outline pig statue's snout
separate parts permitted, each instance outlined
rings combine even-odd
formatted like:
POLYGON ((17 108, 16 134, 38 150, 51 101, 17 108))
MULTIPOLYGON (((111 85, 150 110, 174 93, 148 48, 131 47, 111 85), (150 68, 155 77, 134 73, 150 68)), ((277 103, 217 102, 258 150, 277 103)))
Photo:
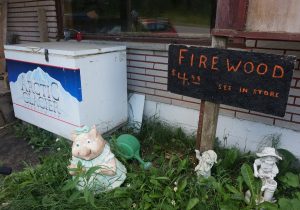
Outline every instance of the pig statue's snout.
POLYGON ((91 149, 87 148, 88 147, 84 147, 82 148, 80 149, 82 150, 78 151, 78 156, 82 158, 89 156, 92 152, 91 149))

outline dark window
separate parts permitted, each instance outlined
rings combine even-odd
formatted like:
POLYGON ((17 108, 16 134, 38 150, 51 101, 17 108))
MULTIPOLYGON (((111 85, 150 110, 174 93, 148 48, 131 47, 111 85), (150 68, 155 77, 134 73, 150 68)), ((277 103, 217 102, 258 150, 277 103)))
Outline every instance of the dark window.
POLYGON ((89 35, 93 34, 126 35, 130 35, 145 36, 149 35, 153 36, 176 37, 192 37, 203 36, 203 34, 209 35, 210 29, 212 5, 213 0, 64 0, 64 23, 65 33, 69 29, 73 29, 89 35))

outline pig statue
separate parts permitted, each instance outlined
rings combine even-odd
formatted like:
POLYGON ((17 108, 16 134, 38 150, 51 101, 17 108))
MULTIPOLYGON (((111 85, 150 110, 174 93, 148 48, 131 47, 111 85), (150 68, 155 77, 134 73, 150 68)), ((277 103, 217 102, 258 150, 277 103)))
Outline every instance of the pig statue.
MULTIPOLYGON (((123 183, 126 178, 126 173, 127 171, 125 167, 114 155, 111 151, 109 145, 97 131, 95 125, 91 129, 85 125, 84 127, 76 130, 72 135, 71 140, 73 141, 72 150, 72 156, 71 163, 68 167, 69 169, 76 168, 79 161, 81 162, 84 170, 87 171, 90 167, 99 166, 100 168, 93 174, 89 180, 86 180, 86 177, 80 177, 77 187, 80 191, 86 187, 87 187, 97 193, 111 190, 119 186, 123 183)), ((70 175, 76 175, 76 172, 74 170, 70 170, 70 175)))

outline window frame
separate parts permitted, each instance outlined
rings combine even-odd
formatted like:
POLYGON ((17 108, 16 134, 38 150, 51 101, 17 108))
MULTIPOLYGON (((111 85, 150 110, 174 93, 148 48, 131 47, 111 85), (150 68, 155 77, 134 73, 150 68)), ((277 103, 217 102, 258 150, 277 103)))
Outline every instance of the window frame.
MULTIPOLYGON (((211 36, 207 37, 203 36, 195 37, 174 37, 165 35, 143 34, 135 33, 137 34, 131 34, 126 34, 84 34, 82 39, 89 40, 115 41, 132 42, 140 42, 155 43, 178 44, 202 45, 207 45, 207 46, 211 45, 211 36)), ((64 26, 63 19, 64 11, 63 4, 63 0, 55 0, 56 10, 57 22, 58 32, 57 36, 57 40, 64 39, 63 30, 64 26)), ((217 0, 212 0, 212 8, 210 30, 210 34, 215 25, 216 9, 217 0)))

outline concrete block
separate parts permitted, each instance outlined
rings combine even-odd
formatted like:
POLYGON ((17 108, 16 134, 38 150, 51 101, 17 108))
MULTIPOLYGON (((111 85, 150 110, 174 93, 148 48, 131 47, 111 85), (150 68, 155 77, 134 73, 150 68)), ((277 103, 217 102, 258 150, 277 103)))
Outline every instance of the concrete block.
POLYGON ((294 70, 293 73, 293 78, 300 78, 300 71, 298 70, 294 70))
POLYGON ((247 113, 251 112, 250 111, 246 109, 236 107, 232 108, 236 111, 247 113))
POLYGON ((152 95, 146 95, 146 100, 158 102, 167 104, 171 104, 171 100, 172 99, 163 97, 152 95))
POLYGON ((293 122, 297 122, 300 123, 300 115, 294 114, 293 113, 292 120, 293 122))
POLYGON ((163 77, 155 77, 155 82, 160 83, 167 84, 168 80, 167 78, 163 77))
POLYGON ((296 85, 297 80, 296 79, 292 79, 291 83, 291 87, 295 87, 296 85))
POLYGON ((167 91, 157 90, 155 90, 155 95, 166 97, 174 99, 182 100, 182 97, 184 96, 177 94, 171 93, 167 91))
POLYGON ((200 104, 201 102, 201 100, 199 99, 186 96, 183 96, 183 100, 186 101, 200 104))
MULTIPOLYGON (((289 95, 288 100, 288 104, 294 104, 295 98, 294 97, 290 97, 289 95)), ((298 102, 300 103, 300 101, 298 102)), ((300 105, 300 104, 299 104, 299 105, 300 105)))
POLYGON ((295 65, 295 69, 298 70, 300 70, 300 61, 298 60, 297 60, 295 65))
POLYGON ((144 87, 140 87, 132 85, 128 85, 127 88, 128 86, 128 90, 131 90, 135 92, 149 94, 154 94, 154 90, 149 88, 144 87))
POLYGON ((300 131, 300 123, 296 123, 284 121, 283 120, 275 119, 275 125, 281 127, 288 128, 286 129, 291 129, 296 131, 300 131))
POLYGON ((146 56, 144 55, 131 54, 127 54, 127 59, 130 60, 145 61, 146 60, 146 56))
POLYGON ((299 50, 300 48, 300 42, 282 41, 276 41, 262 40, 258 40, 257 43, 257 47, 269 48, 276 49, 282 49, 299 50))
POLYGON ((300 89, 290 88, 289 95, 292 96, 300 96, 300 89))
POLYGON ((235 111, 231 110, 227 110, 227 109, 220 108, 219 110, 219 114, 223 116, 234 117, 235 117, 235 111))
POLYGON ((166 77, 167 79, 168 73, 167 71, 152 70, 148 69, 146 71, 147 76, 148 75, 157 76, 162 77, 166 77))
POLYGON ((168 50, 168 44, 162 43, 155 43, 139 42, 125 42, 126 46, 130 49, 134 49, 150 51, 164 51, 168 50))
POLYGON ((144 117, 149 118, 158 117, 159 112, 158 114, 157 109, 157 102, 146 100, 145 99, 144 110, 144 114, 143 112, 144 117))
MULTIPOLYGON (((232 106, 221 104, 220 107, 221 108, 232 110, 233 110, 233 111, 237 108, 232 106)), ((248 111, 247 109, 246 111, 248 111)))
POLYGON ((200 105, 196 103, 189 102, 173 99, 172 100, 172 105, 183 107, 196 110, 200 110, 200 105))
POLYGON ((131 67, 136 67, 147 68, 152 69, 154 64, 152 63, 147 62, 133 61, 129 61, 128 65, 131 67))
POLYGON ((156 64, 158 63, 154 64, 154 69, 160 70, 164 70, 167 71, 168 69, 168 65, 166 64, 156 64))
POLYGON ((296 56, 299 60, 300 56, 300 51, 292 51, 288 50, 287 52, 286 50, 286 55, 291 55, 296 56))
POLYGON ((289 120, 290 122, 291 118, 291 114, 287 113, 285 113, 284 117, 280 117, 268 114, 266 114, 254 111, 250 111, 250 114, 258 115, 263 117, 274 118, 285 120, 289 120))
POLYGON ((143 50, 133 49, 129 48, 127 51, 127 53, 137 54, 146 55, 152 55, 155 53, 151 50, 143 50))
POLYGON ((291 121, 292 117, 292 114, 288 113, 285 113, 284 117, 276 117, 274 118, 279 119, 291 121))
MULTIPOLYGON (((253 122, 245 120, 241 120, 236 118, 232 118, 225 116, 219 116, 218 124, 217 129, 217 135, 221 140, 224 136, 228 139, 224 142, 224 146, 229 147, 233 146, 239 148, 243 151, 250 151, 256 152, 266 136, 272 134, 277 133, 282 134, 280 147, 287 149, 297 156, 299 157, 300 143, 300 133, 289 129, 282 128, 278 126, 272 126, 261 123, 253 122)), ((285 128, 290 125, 285 124, 285 128)))
POLYGON ((300 69, 300 61, 298 60, 297 60, 295 65, 295 69, 298 70, 300 69))
POLYGON ((256 48, 251 51, 261 53, 273 54, 278 55, 283 55, 284 51, 282 50, 278 50, 264 49, 256 49, 256 48))
POLYGON ((131 67, 127 67, 127 72, 132 73, 145 74, 145 68, 139 68, 131 67))
POLYGON ((146 86, 146 82, 145 81, 141 81, 137 80, 128 79, 127 82, 128 85, 133 85, 137 86, 144 87, 146 86))
POLYGON ((166 63, 167 65, 168 61, 168 57, 154 56, 146 56, 146 61, 148 61, 156 63, 166 63))
POLYGON ((295 113, 300 114, 300 107, 299 106, 287 105, 286 112, 295 113))
POLYGON ((147 81, 154 82, 154 76, 143 75, 137 74, 133 74, 132 72, 131 77, 131 79, 142 80, 143 81, 147 81))
POLYGON ((146 87, 148 87, 161 90, 167 90, 167 85, 163 84, 155 83, 147 82, 146 85, 146 87))
POLYGON ((246 43, 246 47, 255 47, 256 40, 246 40, 245 45, 246 43))
POLYGON ((179 127, 181 127, 186 131, 191 134, 195 134, 196 129, 197 130, 199 115, 199 111, 191 109, 188 109, 184 107, 177 106, 166 104, 160 103, 162 104, 157 104, 157 110, 159 114, 159 118, 162 120, 167 122, 174 126, 179 127))
POLYGON ((221 104, 220 103, 220 108, 223 108, 228 110, 237 111, 245 113, 249 113, 250 111, 246 109, 235 107, 227 105, 221 104))
POLYGON ((298 105, 300 105, 300 98, 296 98, 295 100, 295 104, 298 105))
POLYGON ((250 120, 251 121, 258 122, 270 125, 273 125, 274 118, 270 118, 262 116, 255 115, 247 113, 236 112, 236 117, 240 119, 250 120))
POLYGON ((166 51, 154 51, 154 55, 163 56, 168 56, 168 52, 166 51))
POLYGON ((226 48, 229 50, 243 51, 248 52, 250 51, 250 49, 244 48, 230 47, 226 48))

